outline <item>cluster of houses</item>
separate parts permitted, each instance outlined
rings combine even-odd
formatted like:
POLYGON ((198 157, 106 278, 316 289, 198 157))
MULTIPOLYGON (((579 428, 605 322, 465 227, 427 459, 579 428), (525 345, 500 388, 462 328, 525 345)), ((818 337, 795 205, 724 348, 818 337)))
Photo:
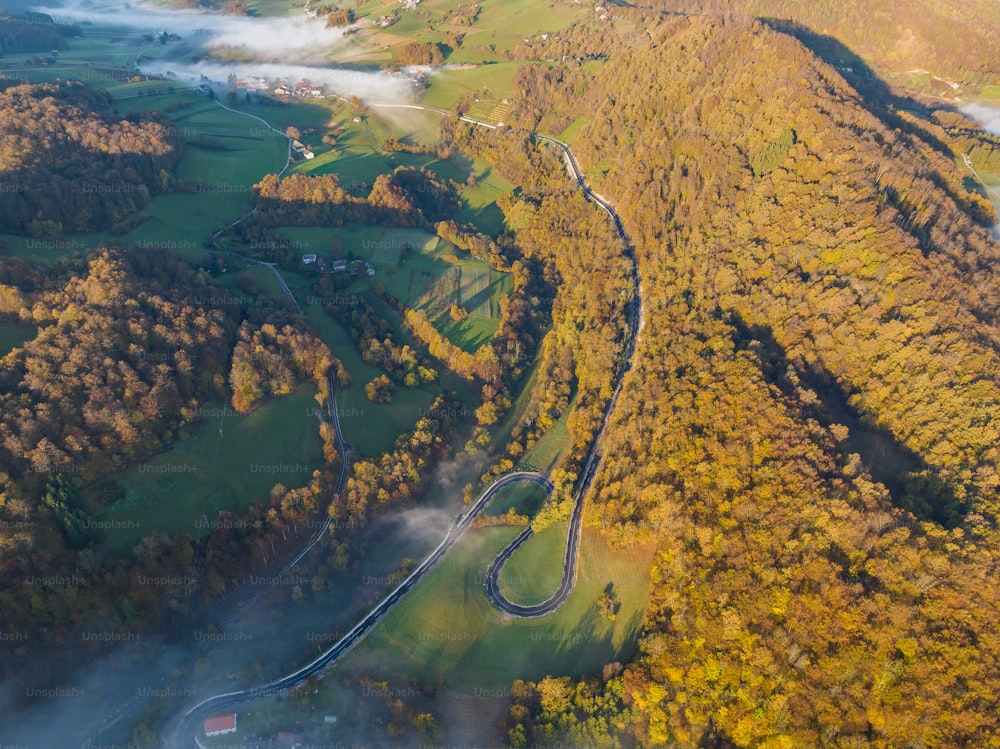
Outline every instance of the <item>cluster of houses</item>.
POLYGON ((320 97, 325 95, 325 86, 321 83, 313 83, 304 79, 293 83, 287 78, 269 80, 264 77, 248 77, 235 80, 236 89, 264 95, 289 96, 306 97, 304 96, 320 97))
POLYGON ((424 88, 428 86, 428 80, 426 72, 420 68, 411 74, 399 67, 391 68, 390 74, 393 78, 400 79, 409 76, 410 83, 416 88, 424 88))
POLYGON ((292 150, 296 153, 301 155, 306 159, 314 159, 315 154, 297 139, 293 139, 291 145, 292 150))
POLYGON ((359 269, 363 269, 365 274, 370 277, 375 275, 376 271, 375 267, 370 263, 360 259, 356 259, 350 262, 346 260, 335 260, 328 265, 325 258, 318 258, 316 254, 312 253, 302 254, 302 263, 305 265, 315 265, 320 272, 343 273, 349 273, 353 276, 359 275, 359 269))
MULTIPOLYGON (((236 721, 236 712, 213 716, 205 719, 203 726, 204 733, 208 737, 214 737, 236 732, 237 728, 236 721)), ((296 749, 304 744, 302 735, 291 732, 281 731, 269 741, 267 745, 282 748, 296 749)), ((331 717, 336 721, 336 717, 326 716, 331 717)))

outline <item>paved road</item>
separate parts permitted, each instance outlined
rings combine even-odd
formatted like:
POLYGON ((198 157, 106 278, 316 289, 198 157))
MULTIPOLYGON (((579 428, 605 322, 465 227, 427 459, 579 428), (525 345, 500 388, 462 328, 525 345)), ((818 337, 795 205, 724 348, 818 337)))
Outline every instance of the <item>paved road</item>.
POLYGON ((630 259, 634 293, 629 301, 631 328, 623 356, 624 361, 619 370, 613 394, 606 407, 600 430, 593 441, 576 494, 568 528, 563 563, 563 573, 558 587, 549 599, 537 605, 520 605, 509 600, 499 588, 500 571, 510 558, 534 533, 530 527, 517 536, 489 565, 484 582, 487 596, 493 605, 508 614, 523 618, 537 618, 553 612, 567 600, 575 581, 584 500, 603 458, 600 448, 608 424, 618 401, 626 372, 631 368, 636 342, 640 336, 644 321, 638 270, 632 247, 621 220, 614 208, 606 199, 590 190, 570 147, 565 143, 553 138, 535 133, 533 138, 552 144, 562 150, 569 174, 574 178, 586 197, 604 210, 614 222, 617 232, 625 244, 625 255, 630 259))
MULTIPOLYGON (((518 482, 534 482, 551 495, 553 486, 547 477, 539 473, 515 472, 501 477, 483 492, 467 513, 458 517, 444 539, 410 575, 340 640, 306 666, 265 686, 214 696, 191 707, 165 734, 167 746, 177 747, 202 746, 199 737, 202 721, 210 715, 262 697, 285 692, 324 670, 355 645, 401 600, 423 579, 457 542, 479 513, 500 489, 518 482)), ((632 248, 620 218, 610 203, 590 190, 569 146, 553 138, 534 134, 536 139, 550 143, 561 149, 569 171, 587 197, 608 213, 625 245, 625 254, 632 262, 632 277, 634 292, 629 303, 630 334, 626 343, 623 363, 619 370, 615 389, 606 409, 601 427, 592 444, 575 499, 569 525, 563 563, 563 574, 558 589, 549 600, 534 606, 521 606, 506 599, 498 588, 500 570, 513 553, 533 534, 530 528, 518 535, 491 563, 486 573, 485 586, 488 598, 498 608, 514 616, 530 618, 543 616, 555 610, 567 599, 575 581, 584 498, 600 465, 603 456, 599 449, 622 388, 625 373, 631 368, 635 346, 643 325, 640 280, 632 248)), ((421 109, 447 115, 448 111, 419 105, 387 104, 370 104, 375 107, 421 109)), ((462 117, 465 121, 495 130, 496 125, 462 117)))
POLYGON ((536 473, 516 472, 502 476, 485 490, 465 514, 459 516, 443 540, 413 572, 334 645, 311 662, 294 672, 264 686, 213 696, 191 707, 165 733, 164 739, 167 746, 176 747, 201 746, 199 739, 201 724, 206 717, 266 696, 284 693, 300 684, 310 677, 320 673, 365 637, 374 626, 427 575, 458 541, 480 512, 499 491, 509 485, 521 482, 535 483, 550 493, 553 487, 547 477, 536 473))

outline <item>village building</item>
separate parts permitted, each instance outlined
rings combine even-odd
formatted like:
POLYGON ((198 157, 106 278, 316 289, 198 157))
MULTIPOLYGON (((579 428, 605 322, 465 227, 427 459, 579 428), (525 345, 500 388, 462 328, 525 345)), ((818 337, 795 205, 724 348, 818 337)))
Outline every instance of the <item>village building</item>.
POLYGON ((235 712, 223 715, 213 716, 205 719, 204 724, 204 731, 206 736, 211 737, 235 732, 237 729, 235 712))
POLYGON ((309 264, 316 263, 317 259, 317 255, 312 253, 302 254, 302 260, 303 264, 309 264))

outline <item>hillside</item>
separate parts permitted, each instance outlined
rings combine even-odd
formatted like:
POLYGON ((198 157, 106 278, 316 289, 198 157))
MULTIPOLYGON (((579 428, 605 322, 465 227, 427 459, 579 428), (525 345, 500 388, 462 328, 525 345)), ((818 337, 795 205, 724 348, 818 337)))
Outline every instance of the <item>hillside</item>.
POLYGON ((875 4, 858 0, 826 0, 804 3, 793 0, 653 0, 640 6, 674 13, 720 15, 729 14, 754 16, 782 26, 799 25, 828 61, 839 58, 846 66, 851 64, 849 52, 854 52, 883 74, 922 70, 956 81, 981 83, 996 82, 1000 74, 1000 6, 988 0, 892 0, 875 4))
POLYGON ((127 227, 129 219, 155 195, 168 191, 171 183, 170 173, 180 159, 184 141, 157 117, 122 119, 107 112, 113 105, 109 95, 77 83, 15 85, 13 80, 0 79, 0 184, 0 231, 41 236, 67 231, 82 231, 127 227))
POLYGON ((605 446, 607 458, 590 497, 589 521, 620 545, 655 537, 660 549, 650 576, 653 597, 635 663, 609 665, 600 680, 551 679, 513 689, 518 696, 505 726, 513 746, 560 741, 587 745, 772 746, 992 746, 1000 730, 991 697, 1000 687, 996 547, 998 519, 997 428, 1000 405, 997 246, 989 240, 980 199, 967 191, 948 148, 886 126, 838 74, 794 40, 754 20, 667 18, 650 25, 647 44, 618 53, 586 93, 588 123, 575 145, 585 169, 611 165, 601 191, 618 206, 637 249, 647 314, 645 330, 605 446))

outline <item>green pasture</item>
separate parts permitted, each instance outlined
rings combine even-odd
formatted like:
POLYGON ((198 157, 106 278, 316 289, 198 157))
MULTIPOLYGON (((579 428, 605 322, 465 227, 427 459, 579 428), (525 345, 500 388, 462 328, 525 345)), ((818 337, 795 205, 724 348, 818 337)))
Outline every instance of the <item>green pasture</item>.
POLYGON ((583 530, 577 582, 567 602, 551 615, 534 620, 512 619, 493 608, 484 595, 483 584, 487 564, 521 529, 506 526, 484 528, 468 533, 440 564, 364 641, 341 661, 337 668, 360 675, 414 678, 423 684, 462 690, 508 688, 514 679, 538 679, 550 674, 578 676, 598 673, 606 662, 625 659, 633 653, 646 606, 648 587, 645 575, 652 558, 648 549, 625 552, 612 551, 594 530, 583 530), (602 617, 596 602, 609 585, 622 605, 614 622, 602 617))
POLYGON ((274 483, 282 483, 290 488, 306 485, 314 469, 322 466, 322 448, 317 419, 310 412, 317 407, 312 386, 303 386, 288 396, 271 398, 247 415, 238 415, 228 403, 214 402, 203 407, 204 423, 187 439, 146 461, 123 470, 83 491, 86 504, 97 511, 104 486, 114 480, 125 490, 125 497, 94 517, 103 533, 103 546, 118 551, 128 551, 146 535, 158 529, 171 534, 186 533, 196 537, 208 532, 201 520, 216 521, 219 511, 243 512, 256 500, 265 499, 274 483))
POLYGON ((567 426, 568 418, 575 404, 575 396, 570 402, 569 407, 550 429, 528 450, 521 457, 519 464, 523 466, 530 466, 543 471, 551 471, 562 463, 570 449, 570 437, 567 426))
POLYGON ((532 483, 523 482, 510 485, 500 490, 483 511, 485 515, 498 516, 503 515, 513 508, 517 514, 531 517, 541 508, 546 498, 546 493, 541 487, 532 483))
POLYGON ((500 572, 499 583, 502 592, 513 604, 532 605, 544 602, 555 592, 561 579, 562 564, 566 540, 568 521, 562 521, 554 524, 531 536, 510 558, 500 572))
POLYGON ((514 78, 517 69, 523 62, 503 62, 434 71, 430 77, 430 84, 422 98, 422 104, 447 109, 453 109, 459 100, 467 99, 471 104, 475 104, 474 99, 488 100, 493 106, 512 95, 514 78))

